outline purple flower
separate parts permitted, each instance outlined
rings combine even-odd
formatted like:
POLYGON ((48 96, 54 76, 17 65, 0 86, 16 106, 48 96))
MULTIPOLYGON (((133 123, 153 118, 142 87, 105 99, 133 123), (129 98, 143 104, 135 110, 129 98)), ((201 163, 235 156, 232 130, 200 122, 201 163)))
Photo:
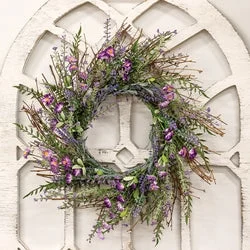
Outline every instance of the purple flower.
POLYGON ((181 157, 185 158, 186 157, 188 152, 186 147, 185 146, 183 147, 182 148, 178 153, 181 157))
POLYGON ((114 48, 110 46, 111 47, 108 47, 105 51, 108 56, 109 54, 109 57, 114 57, 115 56, 115 52, 114 48))
POLYGON ((66 61, 70 63, 70 64, 74 64, 78 61, 77 60, 74 56, 66 56, 66 61))
POLYGON ((107 55, 105 50, 103 51, 101 51, 98 55, 98 59, 105 60, 109 59, 109 56, 107 55))
POLYGON ((42 98, 41 100, 44 105, 49 106, 53 103, 54 99, 53 95, 49 93, 47 94, 45 94, 42 98))
POLYGON ((171 131, 169 132, 165 135, 165 139, 167 142, 171 141, 172 137, 173 137, 174 133, 175 132, 171 131))
POLYGON ((106 208, 111 208, 112 205, 110 199, 106 197, 104 200, 104 204, 106 208))
POLYGON ((42 158, 46 160, 50 161, 53 155, 53 152, 49 149, 46 149, 42 150, 42 158))
POLYGON ((26 160, 29 154, 30 155, 31 150, 28 148, 23 152, 23 156, 26 160))
POLYGON ((188 155, 189 159, 193 160, 197 155, 197 150, 196 152, 195 148, 193 148, 189 150, 188 155))
POLYGON ((78 74, 81 79, 86 80, 88 77, 87 73, 83 72, 79 72, 79 74, 78 74))
POLYGON ((88 89, 88 85, 85 83, 81 83, 80 86, 83 91, 86 91, 88 89))
POLYGON ((117 205, 118 212, 119 211, 123 211, 124 209, 123 205, 118 201, 116 205, 117 205))
POLYGON ((164 133, 165 135, 172 131, 172 129, 168 128, 164 130, 164 133))
POLYGON ((61 103, 57 103, 55 106, 55 110, 54 108, 55 113, 61 113, 64 106, 63 103, 59 102, 61 103))
POLYGON ((109 213, 109 218, 112 219, 113 219, 117 216, 112 212, 109 213))
POLYGON ((128 81, 129 79, 129 75, 126 73, 125 72, 122 76, 123 81, 128 81))
POLYGON ((163 178, 167 176, 167 172, 165 171, 159 171, 159 173, 158 174, 160 178, 163 178))
POLYGON ((150 184, 149 189, 149 190, 154 191, 155 191, 159 189, 159 186, 158 186, 156 181, 154 181, 154 182, 150 184))
POLYGON ((162 88, 162 89, 165 94, 168 94, 174 91, 174 87, 171 85, 167 85, 162 88))
POLYGON ((97 230, 97 235, 99 239, 104 240, 105 239, 104 235, 99 227, 97 230))
POLYGON ((62 160, 62 164, 67 172, 68 169, 69 170, 72 165, 71 159, 67 156, 65 156, 62 160))
POLYGON ((65 177, 65 180, 67 184, 70 184, 71 183, 73 178, 72 174, 68 173, 67 173, 65 177))
POLYGON ((96 87, 96 88, 100 86, 100 82, 96 81, 98 82, 94 82, 94 87, 96 87))
POLYGON ((59 166, 58 159, 56 157, 52 157, 54 158, 51 158, 50 163, 50 168, 51 172, 55 173, 53 174, 58 174, 59 172, 59 166))
POLYGON ((129 59, 125 59, 125 60, 122 66, 123 70, 128 73, 130 71, 132 67, 132 63, 129 59))
POLYGON ((77 65, 73 64, 72 63, 69 67, 69 71, 71 72, 79 70, 78 69, 77 65))
POLYGON ((123 191, 125 189, 124 184, 118 181, 116 183, 116 189, 119 191, 123 191))
POLYGON ((130 186, 132 190, 135 190, 136 188, 136 184, 134 183, 130 186))
POLYGON ((172 130, 177 130, 178 128, 176 122, 172 121, 171 123, 170 121, 169 128, 172 130))
POLYGON ((172 153, 169 155, 169 159, 174 160, 175 159, 175 155, 172 153))
POLYGON ((81 176, 82 174, 82 169, 73 169, 73 176, 81 176))
POLYGON ((107 230, 110 230, 112 228, 111 225, 110 226, 107 222, 103 222, 103 223, 102 227, 107 230))
POLYGON ((125 201, 122 195, 120 194, 116 197, 117 201, 118 201, 122 203, 126 202, 125 201))
POLYGON ((111 47, 109 47, 102 51, 98 54, 98 59, 105 60, 109 59, 115 56, 115 52, 114 48, 110 46, 111 47))
POLYGON ((175 96, 173 92, 169 93, 165 95, 164 94, 164 99, 168 101, 172 101, 173 100, 175 96))
POLYGON ((52 130, 53 131, 54 131, 58 122, 57 119, 54 118, 50 120, 50 127, 52 130))
POLYGON ((170 103, 167 99, 166 101, 160 103, 159 106, 161 108, 166 108, 169 104, 170 103))
POLYGON ((152 175, 147 175, 147 179, 149 182, 153 182, 156 181, 157 177, 156 179, 156 176, 152 175))

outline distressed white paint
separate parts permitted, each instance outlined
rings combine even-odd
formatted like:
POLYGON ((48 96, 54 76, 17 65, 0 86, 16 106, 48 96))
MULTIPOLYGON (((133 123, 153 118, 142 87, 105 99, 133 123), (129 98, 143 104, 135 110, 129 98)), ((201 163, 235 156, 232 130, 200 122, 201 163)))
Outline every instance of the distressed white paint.
MULTIPOLYGON (((24 142, 17 139, 15 127, 11 125, 16 119, 17 96, 16 91, 12 86, 20 83, 31 84, 32 79, 23 74, 24 66, 33 50, 36 54, 36 45, 43 36, 45 31, 49 30, 57 36, 61 36, 64 30, 55 26, 54 22, 63 23, 63 19, 60 20, 65 14, 87 2, 96 6, 116 21, 117 27, 121 24, 126 14, 128 23, 134 24, 135 20, 149 9, 154 7, 157 1, 153 0, 144 1, 130 9, 122 12, 117 11, 111 1, 106 2, 99 0, 86 1, 82 0, 51 0, 42 8, 38 11, 18 36, 7 57, 2 71, 2 75, 0 79, 1 95, 0 105, 1 121, 0 133, 1 139, 0 143, 1 149, 0 162, 1 166, 0 173, 0 216, 1 220, 0 229, 0 243, 1 249, 28 249, 20 240, 19 229, 23 226, 19 223, 18 210, 18 205, 20 201, 17 175, 20 168, 25 164, 24 160, 16 161, 16 146, 23 148, 24 142)), ((183 28, 172 40, 168 46, 169 49, 175 48, 203 30, 208 31, 224 54, 231 70, 231 75, 212 84, 207 91, 210 96, 215 98, 218 93, 232 86, 236 87, 240 103, 240 131, 239 142, 231 148, 222 152, 220 156, 212 154, 211 159, 212 164, 218 166, 227 166, 238 177, 241 182, 242 206, 242 250, 248 250, 250 243, 250 173, 249 169, 250 157, 248 148, 250 137, 249 129, 250 115, 250 95, 249 91, 250 71, 249 57, 243 43, 227 21, 205 0, 188 1, 182 0, 171 0, 167 2, 183 10, 196 20, 195 24, 183 28), (235 152, 239 152, 240 158, 238 168, 229 160, 235 152)), ((124 144, 138 161, 141 152, 146 155, 146 150, 137 149, 131 139, 131 132, 127 124, 120 124, 121 130, 118 153, 124 144)), ((73 213, 65 212, 65 226, 64 249, 71 248, 76 250, 76 242, 80 239, 74 239, 74 222, 73 213)), ((181 250, 197 249, 199 242, 192 246, 192 232, 181 223, 181 250)), ((130 236, 123 234, 126 239, 123 243, 125 249, 129 247, 130 236)), ((131 121, 127 113, 122 115, 120 120, 127 123, 131 121)), ((112 156, 122 171, 128 166, 120 163, 112 156)), ((123 100, 118 105, 121 113, 127 109, 122 108, 123 100)), ((228 109, 224 102, 220 104, 225 106, 222 112, 228 109)), ((219 243, 223 245, 223 236, 219 243)), ((109 149, 108 153, 114 154, 109 149)), ((225 191, 225 197, 229 197, 225 191)), ((219 57, 221 61, 225 59, 219 57)))

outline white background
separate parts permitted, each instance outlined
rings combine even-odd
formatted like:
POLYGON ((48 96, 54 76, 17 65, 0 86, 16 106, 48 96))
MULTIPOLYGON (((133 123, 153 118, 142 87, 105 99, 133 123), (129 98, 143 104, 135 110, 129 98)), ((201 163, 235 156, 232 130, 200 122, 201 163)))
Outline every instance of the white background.
MULTIPOLYGON (((7 0, 9 1, 0 0, 0 69, 2 65, 9 48, 14 41, 15 38, 25 24, 42 5, 48 1, 46 0, 7 0)), ((250 52, 250 31, 249 27, 250 19, 250 0, 209 0, 224 16, 228 18, 231 23, 239 34, 246 45, 250 52)), ((124 0, 116 0, 121 2, 124 0)))
MULTIPOLYGON (((237 232, 241 230, 232 230, 227 224, 227 217, 223 217, 225 208, 226 206, 228 211, 233 206, 230 206, 230 201, 237 209, 239 208, 240 200, 238 202, 240 185, 237 181, 236 185, 232 180, 236 178, 230 175, 228 171, 224 173, 218 171, 217 176, 217 181, 221 184, 216 185, 210 195, 206 193, 206 198, 210 201, 209 197, 214 197, 215 192, 217 195, 218 199, 217 199, 222 206, 218 206, 214 205, 214 211, 212 210, 212 214, 215 214, 214 219, 221 226, 213 227, 213 222, 209 217, 205 218, 209 221, 208 225, 212 225, 209 229, 204 227, 201 223, 193 229, 194 238, 199 241, 193 244, 199 246, 207 241, 202 236, 206 237, 206 232, 201 232, 202 228, 208 231, 212 231, 216 237, 212 238, 213 240, 221 236, 227 239, 230 239, 233 232, 237 232), (227 187, 227 192, 230 196, 224 196, 224 193, 220 192, 220 187, 227 187), (224 229, 231 232, 223 235, 224 229), (222 218, 223 223, 219 223, 218 218, 222 218), (230 197, 230 199, 222 199, 226 197, 230 197), (230 178, 225 178, 225 174, 229 177, 230 178), (228 207, 226 201, 229 202, 228 207)), ((0 3, 0 67, 3 61, 8 49, 23 26, 29 19, 47 0, 12 0, 7 3, 5 2, 0 3)), ((250 52, 250 34, 248 29, 248 25, 250 18, 248 15, 250 8, 250 1, 246 0, 238 1, 237 5, 234 0, 211 0, 211 1, 230 21, 246 43, 250 52)), ((39 243, 36 237, 26 237, 30 235, 30 230, 35 231, 33 224, 36 213, 40 216, 41 210, 35 209, 35 202, 33 207, 28 204, 22 206, 23 210, 21 219, 26 223, 22 224, 21 238, 30 245, 40 247, 35 249, 48 249, 43 245, 39 246, 39 243), (30 215, 30 211, 32 211, 33 219, 30 215), (25 215, 29 215, 27 220, 25 215), (27 227, 28 231, 24 231, 27 227), (33 240, 33 244, 29 241, 33 240)), ((203 214, 206 209, 211 210, 210 207, 204 206, 198 211, 202 214, 196 213, 196 219, 193 221, 200 221, 200 218, 203 218, 203 214)), ((91 225, 92 223, 86 223, 85 217, 78 215, 78 229, 82 225, 86 224, 91 225)), ((82 231, 80 236, 76 234, 77 245, 83 245, 82 236, 82 231)), ((145 230, 137 230, 136 232, 138 237, 134 237, 141 239, 140 234, 146 239, 145 235, 145 230)), ((61 226, 58 221, 53 223, 58 230, 63 230, 63 226, 61 226)), ((106 0, 120 3, 127 2, 136 0, 106 0)), ((211 50, 205 50, 209 54, 202 54, 206 58, 214 51, 213 46, 211 50)), ((63 233, 59 233, 61 238, 56 242, 60 245, 63 240, 63 233)), ((222 96, 232 97, 231 96, 233 89, 228 92, 222 96)), ((220 107, 222 103, 229 103, 229 101, 224 101, 220 100, 219 103, 220 107)), ((227 110, 237 110, 229 105, 227 110)), ((28 178, 28 172, 22 172, 24 176, 28 178)), ((143 246, 139 249, 144 249, 146 243, 142 240, 143 246)), ((238 108, 237 98, 231 98, 234 100, 238 108)), ((232 121, 236 121, 233 115, 230 115, 232 121)), ((206 64, 212 64, 211 60, 207 60, 206 64)), ((47 232, 48 234, 40 234, 47 238, 47 236, 50 232, 47 232)), ((228 214, 240 214, 236 211, 228 214)), ((238 220, 238 216, 234 217, 234 220, 238 220)), ((28 179, 20 178, 20 179, 24 181, 28 179)), ((50 249, 56 249, 52 245, 50 249)), ((207 249, 215 249, 208 246, 207 249)), ((46 238, 46 243, 49 244, 48 240, 46 238)), ((212 73, 216 76, 216 71, 212 73)), ((195 0, 185 0, 188 1, 197 1, 195 0)), ((234 124, 233 122, 229 122, 229 124, 234 124)), ((112 244, 113 246, 116 241, 115 240, 112 244)), ((87 217, 91 218, 88 213, 87 217)), ((40 240, 44 239, 39 236, 40 240)), ((22 50, 22 46, 18 49, 22 50)), ((48 230, 47 228, 43 228, 44 230, 48 230)), ((197 51, 196 46, 194 51, 197 51)), ((222 31, 223 33, 223 29, 218 29, 222 31)), ((232 247, 233 250, 237 248, 232 247)), ((195 249, 201 249, 196 247, 195 249)), ((78 232, 80 231, 76 228, 78 232)), ((98 249, 94 247, 93 249, 98 249)), ((99 249, 104 249, 103 247, 99 249)))

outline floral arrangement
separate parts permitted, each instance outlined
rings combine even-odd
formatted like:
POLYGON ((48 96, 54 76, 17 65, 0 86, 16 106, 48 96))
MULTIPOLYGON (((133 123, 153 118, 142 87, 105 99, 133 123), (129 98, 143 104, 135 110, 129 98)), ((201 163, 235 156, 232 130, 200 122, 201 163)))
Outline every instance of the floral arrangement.
POLYGON ((95 52, 91 60, 88 52, 90 48, 84 43, 86 51, 80 51, 81 37, 81 28, 74 38, 73 43, 69 45, 63 38, 61 48, 55 48, 51 57, 52 61, 51 71, 54 81, 50 82, 43 75, 43 82, 38 84, 36 89, 22 85, 16 86, 21 94, 28 95, 38 103, 39 107, 33 103, 25 103, 22 109, 27 115, 31 126, 16 124, 20 130, 25 132, 33 138, 28 149, 23 153, 25 158, 30 157, 35 161, 34 168, 38 175, 46 178, 46 184, 40 186, 25 196, 43 192, 42 199, 63 200, 61 208, 76 207, 82 208, 93 207, 98 211, 98 218, 89 236, 89 241, 97 234, 100 238, 104 238, 104 234, 114 229, 115 225, 127 218, 133 218, 132 230, 137 223, 145 221, 153 226, 154 239, 157 244, 160 240, 164 227, 171 225, 174 207, 176 200, 180 200, 183 204, 185 218, 188 224, 191 213, 193 193, 194 189, 190 180, 190 173, 195 173, 205 181, 209 183, 214 181, 213 172, 209 165, 208 155, 210 151, 202 138, 203 134, 223 135, 223 131, 218 125, 220 118, 211 114, 210 110, 199 106, 194 96, 201 95, 206 96, 204 90, 198 85, 194 75, 185 74, 188 64, 192 62, 187 55, 169 55, 166 49, 166 44, 176 32, 159 32, 152 38, 144 38, 139 31, 133 35, 129 26, 123 25, 111 38, 108 20, 105 26, 106 39, 99 51, 95 52), (86 146, 86 132, 98 115, 100 107, 104 100, 111 95, 133 95, 140 99, 151 112, 153 121, 150 137, 152 148, 151 156, 142 163, 124 172, 118 172, 99 162, 91 155, 86 146), (128 42, 128 33, 130 37, 128 42))

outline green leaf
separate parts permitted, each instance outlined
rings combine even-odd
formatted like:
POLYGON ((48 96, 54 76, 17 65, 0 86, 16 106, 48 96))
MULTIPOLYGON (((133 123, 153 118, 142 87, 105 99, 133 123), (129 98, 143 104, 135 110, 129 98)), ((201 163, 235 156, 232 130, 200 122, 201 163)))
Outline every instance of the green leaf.
POLYGON ((59 128, 63 126, 64 124, 64 122, 58 122, 56 126, 56 128, 59 128))
POLYGON ((139 189, 138 188, 133 192, 133 196, 136 201, 138 200, 139 196, 140 192, 139 194, 139 189))
POLYGON ((77 165, 73 165, 72 169, 81 169, 82 167, 83 166, 77 165))
POLYGON ((103 170, 99 169, 95 169, 96 174, 100 176, 103 175, 104 171, 103 173, 103 170))
POLYGON ((63 120, 65 120, 65 115, 62 111, 60 115, 63 120))
POLYGON ((156 79, 152 77, 147 80, 150 82, 154 82, 155 80, 156 79))
POLYGON ((134 176, 127 176, 122 179, 125 181, 130 181, 134 179, 134 176))
POLYGON ((128 207, 125 208, 127 209, 125 209, 120 213, 120 217, 123 218, 127 216, 128 211, 128 207))
POLYGON ((84 165, 83 161, 79 158, 78 157, 77 162, 80 166, 84 166, 84 165))
POLYGON ((83 175, 86 175, 86 168, 83 166, 81 167, 83 175))

